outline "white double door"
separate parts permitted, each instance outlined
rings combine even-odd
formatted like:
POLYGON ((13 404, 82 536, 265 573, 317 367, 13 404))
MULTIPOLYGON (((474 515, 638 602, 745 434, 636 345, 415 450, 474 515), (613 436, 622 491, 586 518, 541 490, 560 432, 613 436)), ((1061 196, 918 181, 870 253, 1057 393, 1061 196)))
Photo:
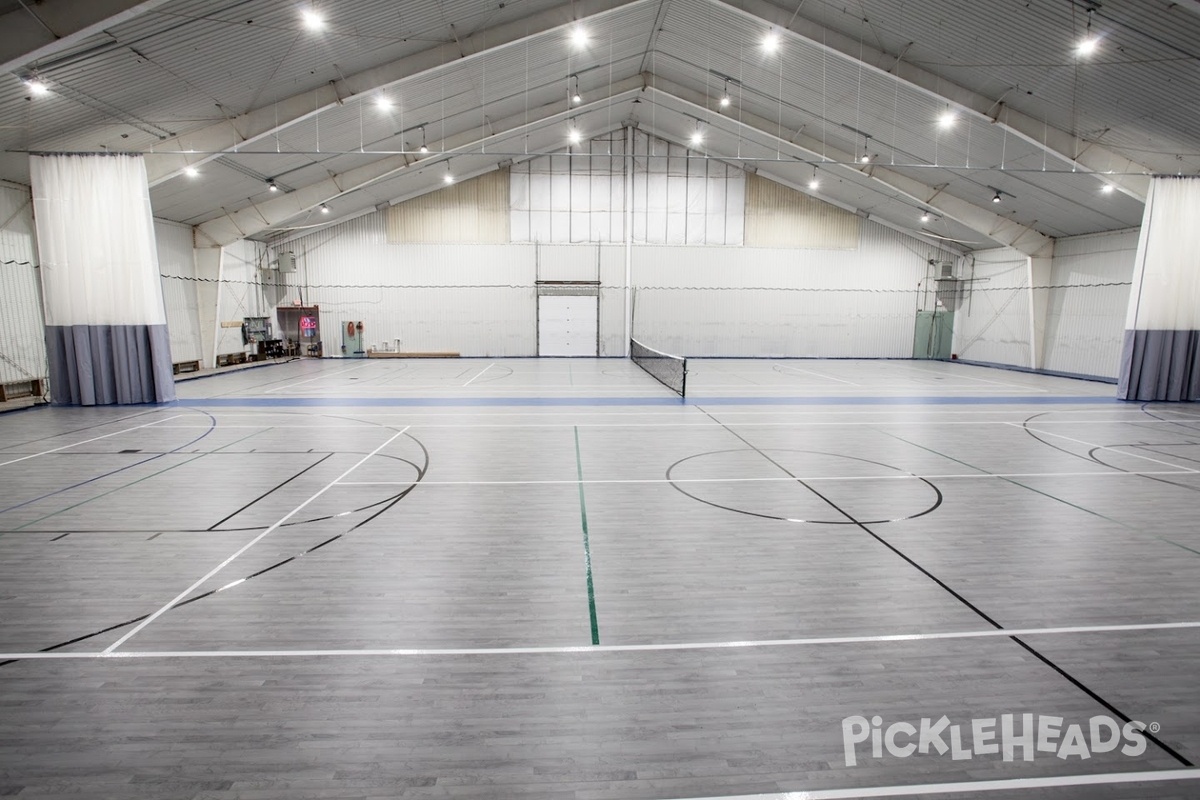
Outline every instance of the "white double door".
POLYGON ((598 355, 598 296, 572 296, 540 295, 538 299, 538 355, 543 356, 573 356, 594 357, 598 355))

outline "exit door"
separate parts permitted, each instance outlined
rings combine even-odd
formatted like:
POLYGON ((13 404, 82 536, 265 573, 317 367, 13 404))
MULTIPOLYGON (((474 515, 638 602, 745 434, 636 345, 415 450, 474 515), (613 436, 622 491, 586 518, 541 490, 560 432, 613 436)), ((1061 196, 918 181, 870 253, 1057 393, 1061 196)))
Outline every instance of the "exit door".
POLYGON ((594 357, 598 355, 598 296, 570 296, 540 295, 538 299, 538 356, 569 356, 594 357))
POLYGON ((953 326, 954 312, 934 310, 936 311, 918 311, 914 334, 913 359, 947 360, 951 358, 953 339, 953 326))

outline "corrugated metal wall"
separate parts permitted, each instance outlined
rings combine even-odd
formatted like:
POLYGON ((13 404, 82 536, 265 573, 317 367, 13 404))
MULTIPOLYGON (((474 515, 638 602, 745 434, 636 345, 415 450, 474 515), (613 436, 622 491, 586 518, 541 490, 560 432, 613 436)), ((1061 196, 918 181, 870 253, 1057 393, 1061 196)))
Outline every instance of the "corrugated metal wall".
POLYGON ((1030 300, 1028 261, 1025 255, 1010 247, 974 252, 974 267, 959 277, 974 279, 955 317, 955 351, 961 359, 1026 367, 1031 366, 1030 300))
POLYGON ((387 241, 392 244, 413 243, 503 243, 509 241, 509 170, 502 169, 466 180, 390 207, 387 211, 387 241))
MULTIPOLYGON (((863 222, 857 250, 643 245, 633 246, 633 277, 637 289, 635 334, 657 348, 698 356, 910 357, 918 289, 933 253, 928 245, 871 222, 863 222)), ((374 213, 298 239, 285 246, 297 254, 298 271, 288 277, 290 295, 321 307, 321 326, 326 355, 339 355, 343 322, 363 321, 367 346, 398 348, 401 352, 456 352, 466 356, 531 356, 536 354, 536 280, 595 280, 599 264, 601 355, 623 355, 625 246, 614 244, 569 245, 503 244, 388 244, 385 213, 374 213)))
POLYGON ((536 246, 521 244, 387 244, 384 216, 377 212, 300 239, 288 245, 298 256, 298 271, 292 276, 307 303, 320 305, 320 322, 326 355, 340 355, 342 322, 363 321, 365 343, 369 346, 391 345, 405 352, 456 352, 466 356, 528 356, 536 354, 536 246))
POLYGON ((1046 327, 1045 366, 1051 370, 1110 378, 1117 378, 1132 276, 1138 243, 1139 229, 1059 239, 1056 243, 1050 285, 1063 288, 1050 288, 1046 327))
POLYGON ((202 355, 195 278, 195 265, 193 245, 193 232, 191 226, 155 219, 155 235, 167 322, 169 331, 172 361, 177 363, 202 359, 202 355))
POLYGON ((29 190, 0 185, 0 302, 0 383, 9 383, 47 377, 48 371, 45 345, 43 308, 37 267, 36 238, 32 215, 32 204, 29 190))
POLYGON ((858 248, 862 219, 856 215, 757 175, 747 175, 745 219, 745 239, 747 245, 759 247, 792 247, 822 249, 854 249, 858 248))
POLYGON ((601 288, 600 292, 599 327, 600 334, 599 356, 624 356, 626 348, 625 331, 625 247, 621 245, 601 245, 600 250, 600 274, 601 288))
POLYGON ((270 316, 275 325, 273 308, 265 302, 260 267, 266 263, 265 246, 253 241, 241 240, 223 248, 222 279, 218 301, 218 324, 215 353, 219 355, 241 352, 250 352, 251 348, 242 343, 241 321, 247 316, 270 316))
POLYGON ((634 337, 657 349, 690 356, 911 357, 918 284, 926 273, 927 245, 868 221, 863 226, 859 250, 673 247, 634 247, 634 337))

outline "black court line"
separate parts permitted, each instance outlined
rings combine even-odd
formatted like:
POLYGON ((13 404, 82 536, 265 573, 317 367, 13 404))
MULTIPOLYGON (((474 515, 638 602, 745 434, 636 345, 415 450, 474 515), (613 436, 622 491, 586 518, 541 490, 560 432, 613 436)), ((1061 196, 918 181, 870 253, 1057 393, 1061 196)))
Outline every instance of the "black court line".
MULTIPOLYGON (((808 483, 793 474, 786 468, 704 409, 699 409, 715 422, 824 502, 897 556, 931 580, 996 630, 1004 630, 1003 626, 946 583, 878 534, 856 519, 808 483)), ((1009 635, 1010 639, 1102 706, 1126 723, 1130 723, 1134 720, 1054 662, 1017 636, 1009 635)), ((1193 763, 1147 730, 1142 731, 1143 735, 1184 766, 1195 767, 1193 763)))
MULTIPOLYGON (((429 453, 423 442, 408 434, 404 435, 418 445, 424 454, 424 465, 419 465, 405 459, 393 457, 414 467, 419 474, 411 485, 395 495, 357 509, 350 513, 355 513, 383 505, 381 509, 343 533, 332 536, 294 555, 276 562, 226 586, 210 590, 172 605, 168 612, 220 593, 224 589, 243 584, 266 573, 295 561, 353 533, 385 512, 407 497, 422 481, 430 465, 429 453)), ((51 652, 146 620, 152 614, 145 614, 135 618, 43 648, 37 652, 51 652)), ((328 515, 308 520, 285 524, 279 527, 332 519, 337 515, 328 515)), ((260 526, 252 528, 224 529, 220 532, 248 530, 258 530, 260 526)), ((15 663, 21 659, 11 659, 0 662, 0 667, 15 663)), ((198 533, 210 531, 188 531, 198 533)), ((150 538, 156 538, 161 532, 150 538)))
POLYGON ((45 494, 0 510, 0 514, 5 513, 71 490, 163 457, 170 454, 174 454, 210 435, 216 428, 216 419, 206 411, 198 410, 200 414, 209 417, 210 425, 202 434, 172 450, 140 460, 128 465, 87 479, 78 483, 49 492, 45 494))
MULTIPOLYGON (((168 409, 156 408, 155 409, 87 426, 70 430, 15 444, 0 447, 0 451, 7 451, 30 444, 44 441, 78 432, 86 431, 156 413, 159 413, 168 409)), ((39 408, 39 406, 32 406, 28 408, 39 408)))
POLYGON ((270 495, 276 491, 325 461, 334 454, 329 453, 314 463, 288 478, 271 489, 247 503, 205 530, 212 531, 221 525, 270 495))

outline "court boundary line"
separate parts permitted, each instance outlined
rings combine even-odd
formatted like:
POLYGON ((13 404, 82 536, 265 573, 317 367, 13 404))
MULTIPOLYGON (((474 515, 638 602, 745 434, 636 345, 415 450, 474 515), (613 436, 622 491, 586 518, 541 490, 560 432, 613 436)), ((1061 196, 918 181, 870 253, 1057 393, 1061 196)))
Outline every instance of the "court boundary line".
MULTIPOLYGON (((463 384, 463 388, 468 386, 484 374, 494 366, 495 366, 495 362, 493 361, 486 366, 478 373, 471 378, 465 383, 463 384)), ((391 389, 394 387, 389 387, 387 388, 391 389)))
POLYGON ((111 647, 103 651, 65 652, 0 653, 0 660, 107 659, 116 658, 236 658, 340 657, 359 656, 460 656, 551 655, 583 653, 731 650, 839 645, 899 643, 1046 635, 1083 635, 1200 629, 1200 621, 1012 629, 995 629, 922 633, 816 637, 793 639, 633 644, 492 647, 488 648, 399 648, 256 650, 114 651, 111 647))
POLYGON ((685 407, 690 406, 913 406, 936 407, 959 405, 1067 406, 1074 405, 1102 405, 1117 407, 1125 402, 1112 397, 1093 395, 1021 395, 1001 396, 875 395, 853 396, 844 395, 768 396, 703 395, 684 398, 648 394, 639 396, 583 396, 567 395, 545 396, 470 396, 454 395, 439 397, 274 396, 187 398, 174 401, 175 406, 189 408, 255 407, 299 408, 442 407, 470 407, 641 406, 685 407))
MULTIPOLYGON (((74 447, 156 425, 160 423, 186 416, 185 414, 177 414, 164 419, 107 434, 90 439, 33 454, 26 455, 6 462, 0 462, 0 467, 6 466, 41 456, 57 452, 74 447)), ((192 427, 201 428, 204 426, 189 426, 192 427)))
POLYGON ((1131 772, 1123 772, 1029 778, 1017 778, 945 783, 901 785, 832 789, 811 789, 762 794, 714 796, 690 800, 848 800, 855 798, 924 796, 957 793, 986 792, 1131 783, 1200 780, 1200 769, 1172 769, 1131 772))
POLYGON ((315 377, 291 383, 284 386, 266 390, 262 392, 260 396, 264 397, 278 391, 286 390, 292 387, 320 380, 335 375, 341 374, 359 369, 365 368, 368 364, 356 364, 356 365, 328 372, 323 372, 315 377))
MULTIPOLYGON (((1179 469, 1159 471, 1109 471, 1046 473, 989 473, 967 474, 932 474, 910 473, 891 475, 863 476, 836 476, 800 477, 806 481, 921 480, 948 480, 963 479, 976 480, 996 478, 1125 477, 1155 476, 1164 475, 1195 475, 1200 471, 1179 469)), ((422 486, 519 485, 628 484, 723 483, 796 482, 791 478, 763 478, 632 479, 593 479, 581 480, 559 479, 533 480, 457 481, 423 481, 422 486)), ((409 485, 409 481, 348 481, 341 484, 349 486, 380 486, 409 485)))
POLYGON ((1008 425, 1019 428, 1031 433, 1040 433, 1090 447, 1099 450, 1109 451, 1121 455, 1132 457, 1175 468, 1190 473, 1200 473, 1200 470, 1130 452, 1118 448, 1127 445, 1111 446, 1100 445, 1049 431, 1043 431, 1031 426, 1028 422, 1024 423, 1009 422, 1008 425))
POLYGON ((408 430, 406 426, 359 460, 331 482, 327 484, 251 540, 166 604, 153 613, 103 651, 104 655, 111 655, 119 647, 180 602, 260 541, 279 528, 293 516, 334 486, 408 430))

